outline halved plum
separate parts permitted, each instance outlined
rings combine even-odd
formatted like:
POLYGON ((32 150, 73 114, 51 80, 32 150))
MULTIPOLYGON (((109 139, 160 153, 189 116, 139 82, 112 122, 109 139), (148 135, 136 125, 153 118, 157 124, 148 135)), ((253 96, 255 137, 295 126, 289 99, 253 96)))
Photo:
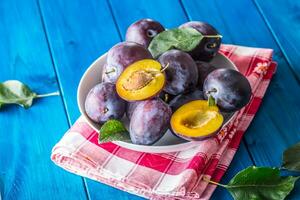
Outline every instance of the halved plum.
POLYGON ((218 107, 214 105, 209 105, 207 100, 196 100, 183 105, 179 109, 175 111, 171 118, 171 127, 173 132, 178 136, 187 140, 202 140, 215 134, 216 134, 221 127, 224 121, 223 117, 219 111, 218 107))
POLYGON ((161 91, 164 86, 165 82, 165 75, 163 71, 160 63, 152 59, 145 59, 136 62, 126 68, 120 76, 117 81, 116 85, 116 89, 119 96, 125 100, 130 101, 135 101, 148 99, 157 95, 161 91))

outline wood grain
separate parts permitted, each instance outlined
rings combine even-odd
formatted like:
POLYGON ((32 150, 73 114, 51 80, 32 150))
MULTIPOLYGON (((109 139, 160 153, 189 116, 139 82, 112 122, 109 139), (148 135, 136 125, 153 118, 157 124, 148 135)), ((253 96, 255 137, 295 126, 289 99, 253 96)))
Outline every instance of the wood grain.
MULTIPOLYGON (((71 174, 65 173, 63 170, 59 169, 51 162, 50 157, 52 147, 60 138, 62 133, 69 128, 63 105, 60 96, 56 96, 35 101, 33 107, 27 110, 23 108, 15 106, 8 106, 0 110, 0 178, 4 185, 0 187, 3 199, 53 199, 63 199, 67 196, 71 199, 87 199, 81 178, 71 174)), ((37 6, 35 1, 18 2, 8 1, 0 1, 0 53, 1 57, 0 62, 0 82, 10 79, 17 79, 27 84, 35 91, 41 94, 58 90, 58 86, 41 21, 37 6)))
POLYGON ((267 25, 278 45, 281 49, 284 55, 298 79, 299 84, 300 82, 300 51, 299 47, 300 41, 300 1, 287 0, 285 1, 277 1, 265 0, 253 0, 254 3, 258 9, 258 10, 264 19, 267 25))

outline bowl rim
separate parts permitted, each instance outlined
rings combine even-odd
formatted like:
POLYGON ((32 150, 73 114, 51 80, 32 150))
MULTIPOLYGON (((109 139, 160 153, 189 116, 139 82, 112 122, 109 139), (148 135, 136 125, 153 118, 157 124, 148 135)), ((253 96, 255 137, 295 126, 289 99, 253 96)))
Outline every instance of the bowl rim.
MULTIPOLYGON (((166 153, 171 152, 180 151, 192 148, 202 142, 200 141, 188 141, 183 143, 161 146, 143 145, 139 145, 131 143, 120 141, 113 141, 111 142, 125 148, 137 151, 152 153, 166 153)), ((107 52, 100 56, 95 60, 91 63, 82 76, 78 85, 77 92, 77 104, 79 108, 79 110, 85 121, 92 128, 96 131, 98 132, 98 131, 91 123, 87 118, 85 111, 80 105, 85 105, 83 104, 82 104, 80 96, 81 96, 80 89, 83 84, 85 77, 92 69, 96 63, 97 63, 107 55, 107 52)), ((217 54, 221 56, 229 62, 234 68, 234 69, 238 71, 238 70, 235 64, 228 58, 224 55, 222 53, 218 52, 217 54)), ((235 112, 226 123, 221 126, 224 126, 235 118, 237 112, 235 112)))

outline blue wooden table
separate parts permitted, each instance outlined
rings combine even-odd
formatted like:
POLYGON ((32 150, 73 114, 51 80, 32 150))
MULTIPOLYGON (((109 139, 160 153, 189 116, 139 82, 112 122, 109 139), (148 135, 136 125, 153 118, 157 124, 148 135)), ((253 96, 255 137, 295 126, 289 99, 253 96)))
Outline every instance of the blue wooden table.
MULTIPOLYGON (((141 199, 141 198, 110 187, 69 173, 55 166, 50 160, 51 149, 79 115, 76 100, 76 91, 80 78, 90 63, 118 42, 124 40, 126 28, 133 22, 141 18, 152 18, 158 20, 166 27, 175 27, 189 20, 199 20, 211 23, 221 32, 225 43, 271 48, 275 50, 274 58, 278 63, 278 68, 257 115, 247 132, 233 161, 222 182, 226 183, 238 171, 250 165, 265 166, 280 166, 282 151, 290 145, 300 141, 300 39, 300 1, 288 0, 181 0, 87 0, 66 1, 58 0, 27 0, 23 1, 3 0, 0 3, 0 82, 10 79, 16 79, 26 83, 39 93, 60 91, 62 95, 38 100, 33 107, 28 110, 15 106, 5 107, 0 113, 0 183, 0 191, 4 199, 105 199, 141 199)), ((214 194, 212 199, 231 199, 230 195, 219 187, 214 194)), ((300 183, 288 198, 292 199, 300 199, 300 183)))

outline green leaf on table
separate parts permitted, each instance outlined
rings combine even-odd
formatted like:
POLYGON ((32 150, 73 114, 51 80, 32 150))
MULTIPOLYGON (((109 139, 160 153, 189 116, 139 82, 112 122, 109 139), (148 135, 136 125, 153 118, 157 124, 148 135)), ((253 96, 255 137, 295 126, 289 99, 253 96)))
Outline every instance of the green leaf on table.
POLYGON ((26 85, 16 80, 10 80, 2 83, 0 83, 0 109, 3 105, 8 104, 17 104, 24 107, 25 108, 29 108, 32 104, 33 99, 37 96, 37 94, 31 91, 31 89, 26 85))
POLYGON ((295 171, 300 171, 300 143, 297 143, 284 151, 283 156, 283 160, 282 167, 288 170, 295 171))
POLYGON ((114 141, 130 141, 129 133, 128 132, 123 123, 118 120, 114 120, 113 118, 113 120, 109 120, 103 124, 99 131, 98 142, 100 143, 114 141))
POLYGON ((33 99, 38 98, 59 95, 59 93, 57 92, 47 94, 39 95, 32 91, 28 86, 17 80, 9 80, 2 83, 0 83, 0 110, 3 105, 12 104, 16 104, 21 106, 27 109, 28 108, 32 105, 33 99))
POLYGON ((187 52, 192 50, 200 43, 203 38, 202 34, 196 30, 192 28, 174 28, 176 29, 172 29, 164 31, 155 36, 151 42, 148 48, 154 58, 156 58, 163 53, 169 50, 174 48, 187 52))
POLYGON ((236 175, 234 177, 227 185, 219 185, 227 188, 235 200, 261 200, 259 199, 268 200, 283 200, 292 190, 296 181, 299 177, 288 176, 286 177, 281 177, 279 168, 260 167, 256 167, 252 166, 245 169, 240 172, 236 175))

